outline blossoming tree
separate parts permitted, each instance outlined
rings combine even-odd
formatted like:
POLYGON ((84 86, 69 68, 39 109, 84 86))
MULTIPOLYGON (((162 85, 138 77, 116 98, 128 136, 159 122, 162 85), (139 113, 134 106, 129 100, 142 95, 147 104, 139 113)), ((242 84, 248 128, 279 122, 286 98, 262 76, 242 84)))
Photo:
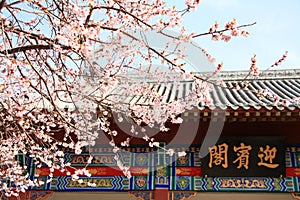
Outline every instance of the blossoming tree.
MULTIPOLYGON (((45 183, 29 179, 25 166, 15 158, 20 154, 32 157, 36 166, 47 165, 52 173, 56 169, 63 170, 71 164, 64 162, 62 147, 70 148, 80 155, 82 147, 94 144, 101 129, 110 139, 110 143, 116 152, 121 148, 114 142, 119 133, 110 127, 110 116, 118 116, 116 120, 122 120, 124 116, 132 119, 137 126, 157 127, 162 131, 166 131, 165 122, 181 123, 182 119, 178 116, 187 108, 202 102, 210 105, 209 91, 210 77, 221 70, 222 64, 218 64, 210 76, 201 76, 186 69, 184 44, 191 44, 192 38, 210 35, 213 40, 229 41, 233 36, 246 36, 250 33, 242 28, 250 25, 238 26, 236 20, 229 21, 222 29, 217 22, 204 33, 187 33, 182 25, 184 15, 196 9, 200 0, 187 0, 181 4, 186 7, 180 10, 162 0, 130 0, 126 1, 112 0, 90 0, 86 1, 72 0, 45 1, 35 0, 0 0, 0 96, 0 190, 8 196, 17 195, 20 191, 24 192, 30 186, 37 186, 45 183), (195 88, 183 98, 166 103, 153 84, 158 85, 170 80, 178 81, 187 79, 194 81, 195 88), (167 38, 172 42, 166 42, 162 49, 148 43, 148 32, 167 38), (125 99, 131 95, 145 98, 144 104, 133 103, 125 99), (71 114, 60 106, 68 105, 74 108, 71 114), (167 67, 163 70, 156 67, 158 63, 167 67), (177 35, 172 34, 167 30, 179 30, 177 35)), ((144 140, 151 146, 160 146, 142 128, 132 131, 136 134, 141 134, 144 140)), ((119 166, 129 178, 131 171, 116 158, 119 166)), ((253 57, 251 69, 254 75, 258 75, 255 56, 253 57)), ((198 47, 199 51, 211 62, 215 61, 205 50, 198 47)), ((72 174, 75 180, 80 174, 89 175, 88 171, 83 169, 72 174)), ((130 146, 130 138, 122 142, 120 146, 130 146)), ((174 150, 166 149, 167 153, 174 154, 174 150)))

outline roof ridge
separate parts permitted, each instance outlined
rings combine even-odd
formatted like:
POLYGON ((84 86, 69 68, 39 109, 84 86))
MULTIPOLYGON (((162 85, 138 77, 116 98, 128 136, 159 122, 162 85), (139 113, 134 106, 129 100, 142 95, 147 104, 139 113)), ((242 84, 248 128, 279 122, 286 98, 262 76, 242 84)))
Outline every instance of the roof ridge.
POLYGON ((246 76, 247 78, 247 80, 263 80, 286 79, 299 79, 300 77, 300 69, 284 69, 282 70, 265 70, 260 73, 258 77, 254 77, 253 75, 249 74, 249 70, 237 71, 223 71, 218 74, 219 77, 223 80, 236 80, 234 81, 245 80, 246 76))
MULTIPOLYGON (((259 75, 258 77, 253 76, 250 72, 249 70, 240 70, 226 71, 222 71, 213 76, 207 79, 212 80, 216 80, 220 79, 226 81, 239 81, 246 80, 250 81, 257 80, 265 80, 286 79, 300 79, 300 69, 278 69, 276 70, 262 70, 259 75)), ((136 78, 137 80, 142 78, 150 82, 152 81, 156 81, 152 76, 133 74, 128 74, 126 75, 132 78, 136 78)), ((208 77, 214 72, 195 72, 193 73, 201 77, 208 77)), ((177 80, 173 80, 175 79, 169 81, 171 82, 175 81, 184 82, 188 82, 192 80, 193 79, 177 80)), ((178 75, 181 73, 172 72, 165 74, 171 76, 178 75)))

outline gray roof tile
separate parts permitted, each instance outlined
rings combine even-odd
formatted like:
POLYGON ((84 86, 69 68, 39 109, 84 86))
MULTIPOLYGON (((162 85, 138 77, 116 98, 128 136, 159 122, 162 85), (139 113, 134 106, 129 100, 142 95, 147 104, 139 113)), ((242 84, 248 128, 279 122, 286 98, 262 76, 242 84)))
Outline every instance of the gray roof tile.
MULTIPOLYGON (((300 97, 300 70, 274 70, 263 73, 259 78, 255 78, 248 76, 248 72, 243 71, 229 72, 223 72, 218 75, 223 79, 223 85, 213 85, 211 92, 211 96, 215 105, 210 107, 202 104, 198 106, 200 110, 206 107, 213 109, 217 107, 223 109, 231 108, 235 110, 240 108, 247 110, 252 108, 257 110, 263 108, 269 110, 276 109, 280 110, 287 109, 292 110, 300 108, 299 104, 293 102, 293 98, 300 97), (257 93, 262 90, 266 90, 272 96, 260 98, 257 93), (243 77, 247 77, 248 87, 242 87, 245 80, 243 77), (275 105, 275 96, 279 98, 279 102, 275 105), (291 103, 289 104, 284 104, 285 100, 291 103), (235 86, 239 86, 240 88, 234 90, 235 86)), ((170 102, 176 99, 181 98, 188 94, 195 87, 191 80, 187 80, 179 83, 178 87, 174 87, 172 82, 170 82, 166 85, 160 87, 158 91, 161 95, 164 95, 163 102, 170 102)))

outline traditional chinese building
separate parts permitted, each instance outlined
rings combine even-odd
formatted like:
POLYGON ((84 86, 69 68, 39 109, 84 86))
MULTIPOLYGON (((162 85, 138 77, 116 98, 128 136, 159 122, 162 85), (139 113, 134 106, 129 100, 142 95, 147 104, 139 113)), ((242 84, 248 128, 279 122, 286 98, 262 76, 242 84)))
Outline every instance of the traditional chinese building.
MULTIPOLYGON (((200 104, 182 115, 184 122, 180 125, 170 125, 169 133, 152 133, 157 141, 162 141, 161 146, 167 148, 173 148, 177 151, 186 151, 187 155, 179 157, 177 153, 171 156, 159 149, 151 148, 139 137, 132 140, 133 146, 127 149, 120 155, 123 162, 131 166, 132 178, 126 178, 117 166, 112 149, 106 145, 108 141, 105 135, 101 135, 98 144, 81 155, 76 155, 71 152, 67 153, 66 158, 76 168, 84 167, 91 151, 95 156, 88 168, 92 176, 83 178, 83 183, 74 182, 65 173, 55 172, 52 181, 40 188, 33 188, 21 198, 26 199, 99 199, 135 199, 158 200, 198 199, 202 198, 213 199, 275 199, 300 199, 300 126, 300 105, 297 97, 300 97, 300 70, 279 70, 277 71, 268 71, 256 79, 248 79, 246 84, 244 78, 248 72, 224 72, 220 75, 224 81, 224 87, 213 86, 211 94, 215 104, 209 106, 200 104), (87 182, 94 183, 95 187, 91 187, 87 182)), ((180 83, 179 87, 175 87, 170 83, 157 89, 163 94, 169 94, 166 102, 184 96, 187 91, 193 87, 191 82, 187 81, 180 83)), ((40 178, 46 181, 48 173, 47 168, 33 168, 30 160, 23 158, 31 170, 40 174, 40 178)), ((130 128, 125 120, 123 124, 115 123, 115 128, 121 132, 120 141, 126 138, 126 128, 130 128)), ((132 99, 138 102, 140 99, 132 99)))

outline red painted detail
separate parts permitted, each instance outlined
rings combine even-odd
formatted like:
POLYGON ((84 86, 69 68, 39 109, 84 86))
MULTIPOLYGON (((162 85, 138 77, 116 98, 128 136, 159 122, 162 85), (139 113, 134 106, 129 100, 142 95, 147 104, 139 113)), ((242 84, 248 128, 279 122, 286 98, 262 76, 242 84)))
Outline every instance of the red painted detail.
MULTIPOLYGON (((90 166, 86 168, 92 176, 122 176, 124 175, 122 171, 117 167, 96 167, 90 166)), ((202 171, 201 167, 176 167, 176 175, 179 176, 200 176, 202 175, 202 171)), ((84 167, 69 167, 64 169, 64 171, 56 170, 52 171, 53 176, 67 176, 73 174, 77 169, 81 169, 84 167)), ((147 176, 149 172, 149 171, 148 167, 131 167, 130 170, 132 175, 135 176, 147 176)), ((41 167, 43 168, 37 168, 35 172, 41 176, 48 176, 50 173, 50 169, 46 167, 41 167)))
POLYGON ((300 177, 300 168, 294 167, 286 167, 286 177, 300 177))
POLYGON ((202 168, 200 167, 176 167, 176 175, 179 176, 201 176, 202 174, 202 168))
POLYGON ((169 200, 169 193, 168 189, 155 189, 154 194, 154 200, 169 200))
MULTIPOLYGON (((86 167, 86 168, 92 176, 122 176, 124 175, 122 171, 117 167, 98 167, 88 166, 90 167, 86 167)), ((55 170, 52 172, 53 176, 67 176, 72 174, 76 171, 74 170, 82 169, 85 167, 69 167, 64 169, 64 171, 56 170, 55 170)), ((148 174, 148 167, 131 167, 130 170, 132 175, 135 176, 147 176, 148 174)), ((37 168, 35 172, 41 176, 48 176, 50 173, 50 169, 46 167, 41 167, 43 168, 37 168)))
MULTIPOLYGON (((117 167, 87 167, 92 176, 122 176, 124 175, 122 171, 117 167)), ((176 175, 179 176, 202 176, 202 168, 200 167, 176 167, 176 175)), ((148 167, 132 167, 130 168, 132 176, 147 176, 148 174, 148 167)), ((54 176, 68 176, 67 172, 74 173, 76 169, 81 169, 84 167, 70 167, 65 169, 66 170, 62 172, 58 170, 54 170, 53 175, 54 176)), ((286 170, 286 177, 300 177, 300 168, 292 167, 287 167, 286 170)), ((35 172, 41 176, 48 176, 50 173, 50 169, 46 167, 41 167, 43 168, 37 168, 35 172)))

